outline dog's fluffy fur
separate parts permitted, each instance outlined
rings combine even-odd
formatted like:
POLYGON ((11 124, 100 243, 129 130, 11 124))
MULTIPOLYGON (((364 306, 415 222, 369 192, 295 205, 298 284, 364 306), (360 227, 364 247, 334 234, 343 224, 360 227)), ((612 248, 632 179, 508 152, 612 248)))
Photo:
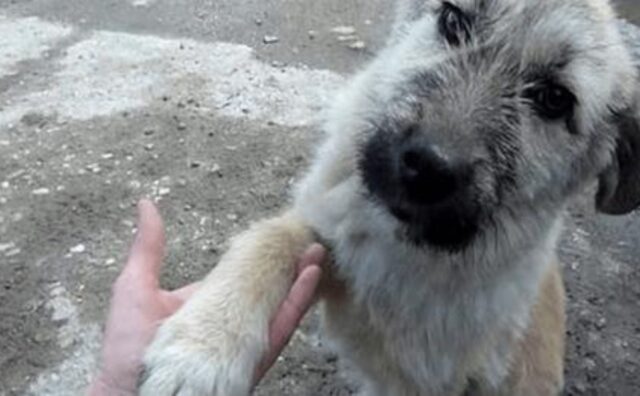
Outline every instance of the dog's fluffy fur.
POLYGON ((358 374, 364 396, 556 395, 563 389, 564 293, 555 251, 565 208, 571 198, 599 179, 596 205, 603 213, 622 214, 634 209, 640 201, 640 151, 638 59, 628 43, 637 35, 631 27, 619 21, 606 0, 404 0, 398 6, 398 17, 388 46, 339 98, 325 126, 329 136, 297 191, 293 208, 282 216, 256 224, 236 240, 195 297, 161 327, 146 356, 140 391, 142 395, 201 395, 240 396, 249 394, 253 368, 266 348, 268 322, 292 282, 294 257, 319 236, 332 249, 334 260, 322 297, 325 331, 342 356, 358 374), (461 198, 433 209, 422 206, 399 216, 395 209, 404 208, 408 199, 394 173, 394 150, 409 138, 424 136, 448 158, 462 158, 472 170, 461 198), (568 92, 573 106, 561 118, 547 114, 538 93, 550 84, 568 92), (463 24, 443 21, 445 9, 463 14, 463 24))

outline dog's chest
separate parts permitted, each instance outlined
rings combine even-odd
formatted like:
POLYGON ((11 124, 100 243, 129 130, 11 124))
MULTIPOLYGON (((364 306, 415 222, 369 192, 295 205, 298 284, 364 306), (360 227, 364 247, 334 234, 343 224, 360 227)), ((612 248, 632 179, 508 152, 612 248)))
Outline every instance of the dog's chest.
POLYGON ((336 275, 346 286, 348 292, 337 298, 328 298, 325 305, 325 326, 327 335, 336 345, 343 359, 348 360, 364 376, 365 382, 377 384, 384 387, 370 393, 374 395, 428 395, 455 394, 457 388, 447 388, 467 379, 458 377, 472 373, 497 386, 506 374, 512 339, 527 326, 530 308, 534 303, 542 275, 552 259, 561 221, 553 216, 541 218, 533 213, 530 219, 523 215, 522 222, 528 222, 528 227, 507 223, 503 224, 508 240, 487 240, 484 245, 466 251, 464 257, 434 252, 409 246, 398 239, 397 222, 375 203, 362 198, 357 179, 351 178, 331 189, 325 190, 321 181, 325 167, 317 166, 300 186, 296 199, 297 212, 325 241, 330 242, 336 260, 336 275))
MULTIPOLYGON (((335 247, 337 273, 348 286, 348 297, 337 303, 328 302, 325 311, 327 333, 347 358, 367 377, 398 377, 422 390, 430 389, 436 394, 447 391, 447 387, 464 379, 459 377, 474 371, 486 381, 498 384, 507 373, 510 348, 514 338, 526 327, 530 307, 535 299, 538 281, 544 268, 540 254, 533 254, 522 262, 492 271, 481 262, 476 263, 479 268, 466 268, 454 259, 447 261, 435 255, 421 254, 392 241, 354 239, 344 238, 335 247), (492 272, 489 277, 483 271, 492 272)), ((385 384, 394 383, 394 378, 385 378, 385 384)))

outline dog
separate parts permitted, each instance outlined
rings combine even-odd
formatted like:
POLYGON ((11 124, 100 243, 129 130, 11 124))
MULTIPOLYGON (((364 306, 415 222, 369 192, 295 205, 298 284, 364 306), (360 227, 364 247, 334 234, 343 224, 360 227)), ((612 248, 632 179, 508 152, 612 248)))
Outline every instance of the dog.
POLYGON ((596 187, 595 206, 603 214, 626 215, 640 205, 640 86, 637 30, 618 19, 607 0, 403 0, 397 4, 397 19, 387 46, 338 98, 324 127, 328 136, 296 191, 292 208, 280 216, 256 224, 237 237, 197 294, 177 314, 162 325, 145 357, 139 392, 143 395, 197 395, 242 396, 249 395, 253 370, 266 348, 269 321, 291 285, 296 257, 312 242, 320 240, 331 248, 333 260, 321 296, 324 331, 361 382, 363 396, 557 395, 562 391, 565 332, 564 289, 555 250, 566 209, 575 196, 596 187))

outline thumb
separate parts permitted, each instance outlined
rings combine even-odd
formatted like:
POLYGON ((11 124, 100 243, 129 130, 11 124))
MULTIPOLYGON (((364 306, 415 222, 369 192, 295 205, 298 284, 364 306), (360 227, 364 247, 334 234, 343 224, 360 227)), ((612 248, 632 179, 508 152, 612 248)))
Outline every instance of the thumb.
POLYGON ((138 212, 137 231, 135 239, 130 251, 127 263, 123 272, 133 277, 146 286, 154 288, 158 288, 158 280, 164 256, 165 240, 164 226, 160 215, 156 207, 150 200, 144 199, 139 202, 138 207, 138 212))

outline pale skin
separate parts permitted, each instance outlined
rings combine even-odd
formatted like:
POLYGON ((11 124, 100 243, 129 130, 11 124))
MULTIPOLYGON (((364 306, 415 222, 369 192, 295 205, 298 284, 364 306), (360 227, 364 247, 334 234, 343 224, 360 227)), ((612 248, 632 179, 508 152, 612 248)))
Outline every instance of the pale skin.
MULTIPOLYGON (((142 359, 146 348, 152 340, 159 326, 179 309, 198 288, 198 282, 173 291, 164 290, 160 287, 159 278, 164 257, 165 241, 163 222, 155 205, 146 199, 138 204, 138 231, 123 269, 112 288, 112 297, 105 332, 99 370, 89 388, 88 395, 93 396, 106 395, 115 396, 135 395, 137 379, 142 367, 142 359)), ((272 319, 269 328, 269 347, 261 362, 255 369, 253 384, 257 384, 273 364, 289 340, 304 315, 313 303, 322 274, 321 266, 327 252, 322 246, 315 244, 308 249, 297 262, 295 279, 287 296, 272 319)))

